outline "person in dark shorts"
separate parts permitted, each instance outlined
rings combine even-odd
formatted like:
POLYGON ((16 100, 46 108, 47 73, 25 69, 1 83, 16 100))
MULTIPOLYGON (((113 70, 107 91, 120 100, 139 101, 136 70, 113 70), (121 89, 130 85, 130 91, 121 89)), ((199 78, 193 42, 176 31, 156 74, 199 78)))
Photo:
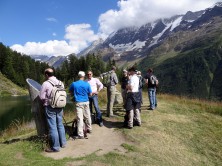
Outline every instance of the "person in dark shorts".
POLYGON ((136 73, 136 69, 133 67, 132 66, 129 70, 129 75, 130 73, 129 80, 127 87, 127 91, 126 108, 126 112, 124 124, 126 126, 130 129, 132 129, 134 124, 140 126, 141 124, 140 110, 139 110, 141 106, 141 102, 139 90, 139 79, 136 73))

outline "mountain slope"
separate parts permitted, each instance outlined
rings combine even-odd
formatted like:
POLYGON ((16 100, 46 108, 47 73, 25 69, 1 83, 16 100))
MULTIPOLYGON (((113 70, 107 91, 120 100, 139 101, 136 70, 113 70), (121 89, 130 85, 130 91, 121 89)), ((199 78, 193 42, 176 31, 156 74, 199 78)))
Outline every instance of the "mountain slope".
POLYGON ((218 100, 222 100, 222 88, 221 84, 222 80, 220 75, 222 71, 221 67, 222 59, 222 17, 215 17, 211 19, 209 24, 204 24, 201 26, 196 27, 191 30, 187 31, 180 31, 174 34, 163 42, 160 46, 152 51, 151 54, 140 63, 140 68, 144 74, 148 67, 154 67, 155 73, 159 78, 161 83, 159 91, 166 93, 171 93, 179 95, 184 95, 193 97, 208 98, 218 100))
POLYGON ((8 79, 0 72, 0 97, 5 96, 10 96, 23 95, 27 95, 28 93, 28 91, 21 88, 13 83, 8 79))

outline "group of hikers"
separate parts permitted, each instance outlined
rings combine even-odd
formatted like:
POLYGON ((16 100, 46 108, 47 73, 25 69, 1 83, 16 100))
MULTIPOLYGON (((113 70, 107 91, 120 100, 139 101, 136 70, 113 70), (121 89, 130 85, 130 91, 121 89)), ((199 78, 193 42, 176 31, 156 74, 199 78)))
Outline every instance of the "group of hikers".
MULTIPOLYGON (((113 107, 116 95, 116 86, 119 82, 116 73, 116 67, 112 65, 111 71, 107 72, 108 76, 108 80, 107 83, 103 83, 97 78, 93 77, 93 71, 88 71, 85 75, 85 71, 78 71, 78 78, 80 79, 72 83, 69 87, 70 95, 75 104, 76 109, 77 123, 77 135, 74 139, 84 139, 84 132, 91 133, 92 131, 92 121, 91 116, 94 105, 96 121, 101 128, 104 125, 103 122, 102 114, 99 108, 98 99, 98 94, 105 86, 107 89, 107 110, 106 115, 111 118, 115 116, 113 112, 113 107)), ((121 92, 123 100, 123 107, 125 111, 124 122, 124 127, 131 129, 136 125, 141 127, 141 119, 140 115, 141 109, 141 104, 143 103, 142 94, 142 87, 146 84, 148 88, 148 94, 150 105, 148 110, 153 110, 157 107, 156 92, 156 86, 158 85, 158 81, 154 75, 152 69, 148 69, 146 76, 142 77, 140 71, 137 71, 135 67, 132 67, 127 70, 123 70, 123 76, 121 80, 121 92)), ((52 100, 60 100, 58 99, 52 99, 52 95, 56 90, 61 96, 62 92, 58 89, 53 88, 56 87, 62 87, 64 90, 64 84, 54 76, 54 72, 52 68, 47 68, 44 72, 45 77, 46 81, 42 85, 39 96, 43 103, 47 123, 48 127, 49 135, 51 142, 50 148, 45 149, 46 152, 59 152, 60 148, 64 148, 66 145, 65 129, 63 123, 63 107, 62 103, 66 102, 66 96, 64 95, 62 99, 58 102, 59 108, 52 104, 52 100)))

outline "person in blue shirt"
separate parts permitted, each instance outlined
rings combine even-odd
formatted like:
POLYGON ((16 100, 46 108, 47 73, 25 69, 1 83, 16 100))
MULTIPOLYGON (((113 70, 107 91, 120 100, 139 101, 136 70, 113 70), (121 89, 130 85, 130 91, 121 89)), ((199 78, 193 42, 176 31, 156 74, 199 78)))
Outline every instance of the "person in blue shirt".
POLYGON ((69 89, 70 93, 73 97, 74 102, 75 102, 77 113, 77 120, 78 136, 75 138, 79 139, 83 139, 84 138, 84 134, 83 130, 84 124, 83 120, 85 120, 86 129, 88 133, 90 133, 92 132, 91 119, 89 105, 89 96, 92 96, 92 91, 90 86, 89 83, 84 81, 85 76, 85 72, 81 71, 80 70, 78 74, 79 80, 75 82, 74 82, 71 84, 69 89))

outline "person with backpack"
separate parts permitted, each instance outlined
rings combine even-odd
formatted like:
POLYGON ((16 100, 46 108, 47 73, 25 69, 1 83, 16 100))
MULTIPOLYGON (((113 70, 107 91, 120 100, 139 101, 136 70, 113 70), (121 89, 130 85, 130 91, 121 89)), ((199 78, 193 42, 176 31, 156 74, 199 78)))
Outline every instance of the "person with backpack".
POLYGON ((139 89, 139 79, 136 73, 136 71, 134 67, 132 67, 129 69, 129 73, 130 75, 128 85, 126 86, 127 90, 126 108, 126 114, 124 117, 124 126, 126 126, 130 129, 132 129, 134 125, 136 125, 141 126, 141 122, 140 111, 141 103, 139 89))
POLYGON ((86 81, 90 84, 92 91, 92 96, 89 97, 90 107, 90 111, 92 115, 92 106, 93 104, 95 109, 96 115, 96 120, 100 127, 104 126, 103 125, 102 116, 102 114, 99 108, 98 99, 98 95, 99 91, 103 89, 103 85, 100 81, 99 79, 93 77, 93 73, 92 71, 88 71, 87 75, 88 79, 86 81))
POLYGON ((116 67, 114 66, 112 66, 109 76, 108 81, 109 83, 107 85, 107 117, 114 117, 113 111, 113 107, 115 99, 116 88, 116 84, 118 84, 118 80, 117 76, 115 72, 116 71, 116 67))
POLYGON ((85 120, 86 129, 88 133, 92 133, 91 118, 89 106, 89 96, 92 96, 92 91, 89 83, 84 80, 85 78, 85 72, 81 71, 80 70, 78 74, 79 80, 70 84, 69 90, 72 97, 73 95, 73 100, 74 100, 77 112, 77 120, 78 136, 75 137, 75 139, 84 139, 84 122, 85 120))
POLYGON ((148 96, 150 104, 150 106, 149 110, 154 110, 157 106, 156 92, 156 88, 158 84, 159 83, 157 78, 153 73, 153 69, 149 68, 147 71, 147 75, 145 77, 146 83, 148 87, 148 96))
POLYGON ((63 108, 62 108, 66 102, 66 94, 64 91, 64 86, 62 82, 57 79, 54 75, 53 69, 49 68, 44 71, 44 73, 46 80, 42 85, 39 96, 42 101, 43 101, 43 105, 45 110, 45 114, 49 132, 49 136, 51 140, 50 142, 51 142, 50 148, 44 150, 47 152, 58 152, 60 151, 60 147, 63 147, 62 148, 66 146, 66 141, 65 130, 62 120, 63 122, 63 108), (61 102, 61 106, 60 103, 52 102, 53 101, 55 97, 61 102), (60 96, 60 91, 64 95, 60 96), (54 91, 58 92, 57 96, 54 91), (57 90, 54 89, 58 88, 57 89, 57 90), (60 99, 61 96, 61 101, 60 99))

